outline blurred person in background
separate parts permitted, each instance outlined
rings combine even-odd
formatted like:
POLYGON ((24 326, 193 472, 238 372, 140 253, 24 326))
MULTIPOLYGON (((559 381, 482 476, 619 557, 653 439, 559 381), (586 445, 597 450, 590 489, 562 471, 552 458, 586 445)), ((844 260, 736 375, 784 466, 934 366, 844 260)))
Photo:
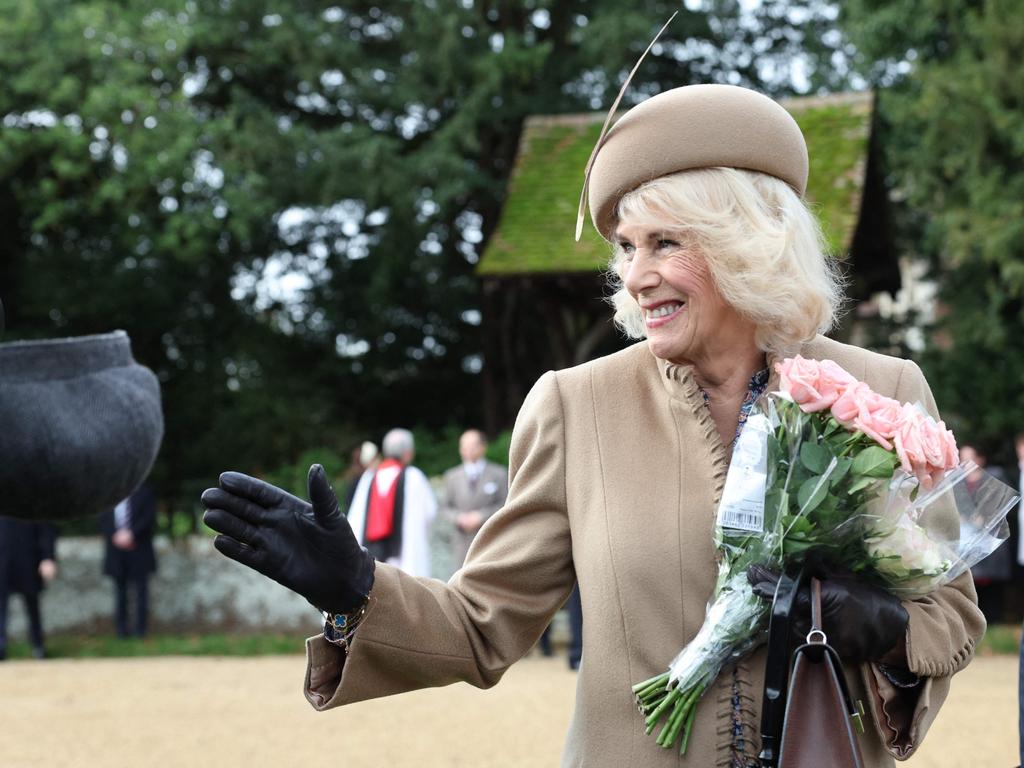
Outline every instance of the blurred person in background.
MULTIPOLYGON (((1020 566, 1024 567, 1024 432, 1020 432, 1015 437, 1015 452, 1017 460, 1017 473, 1014 479, 1021 494, 1021 499, 1018 510, 1018 540, 1017 561, 1020 566)), ((1019 659, 1018 701, 1019 707, 1019 766, 1024 766, 1024 634, 1022 637, 1019 659)))
POLYGON ((436 515, 438 506, 433 490, 423 472, 411 464, 416 453, 413 434, 405 429, 393 429, 384 436, 381 452, 383 457, 379 464, 372 462, 359 480, 348 511, 348 520, 359 541, 376 560, 390 564, 413 576, 431 576, 431 565, 429 543, 429 527, 436 515))
POLYGON ((34 658, 41 659, 45 657, 44 638, 39 599, 42 589, 57 576, 57 568, 55 555, 56 527, 50 523, 25 521, 0 517, 0 660, 5 659, 7 654, 7 620, 10 595, 16 593, 22 596, 28 621, 31 652, 34 658))
MULTIPOLYGON (((978 603, 988 624, 998 623, 1002 616, 1005 587, 1012 575, 1012 553, 1009 545, 1005 541, 995 551, 971 569, 977 593, 978 603)), ((991 475, 1002 481, 1008 482, 1004 471, 998 466, 989 467, 986 454, 977 445, 965 443, 960 446, 959 453, 961 462, 974 462, 977 466, 966 478, 958 491, 965 493, 973 498, 986 474, 991 475)))
POLYGON ((375 468, 379 463, 379 452, 377 447, 373 442, 364 441, 353 448, 350 454, 350 463, 342 477, 344 500, 343 511, 347 512, 350 507, 361 477, 367 470, 375 468))
POLYGON ((103 573, 115 581, 115 624, 118 637, 125 638, 133 635, 141 638, 146 635, 148 619, 148 579, 156 569, 156 559, 153 544, 153 537, 156 518, 156 496, 148 483, 143 483, 137 491, 117 504, 115 508, 101 514, 100 526, 105 538, 105 550, 103 573), (130 590, 134 598, 134 620, 129 616, 130 590))
POLYGON ((444 504, 441 510, 441 517, 454 528, 452 544, 455 568, 462 566, 474 537, 486 520, 504 504, 508 490, 508 469, 485 458, 488 443, 483 433, 476 429, 469 429, 462 434, 459 441, 459 452, 462 462, 444 473, 444 504))

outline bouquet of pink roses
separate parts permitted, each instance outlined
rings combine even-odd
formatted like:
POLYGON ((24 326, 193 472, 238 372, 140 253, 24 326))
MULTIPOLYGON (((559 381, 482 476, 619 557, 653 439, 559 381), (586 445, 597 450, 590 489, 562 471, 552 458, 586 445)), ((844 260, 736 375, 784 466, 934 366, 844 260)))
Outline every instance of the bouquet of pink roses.
POLYGON ((780 391, 766 395, 754 408, 736 442, 718 511, 715 540, 721 554, 717 583, 701 629, 663 673, 632 687, 649 734, 664 721, 656 740, 666 749, 681 740, 681 752, 685 752, 698 701, 726 664, 750 652, 765 640, 769 607, 751 590, 746 569, 756 564, 779 570, 801 565, 809 556, 852 572, 907 599, 922 596, 951 581, 992 552, 1009 536, 1005 516, 1019 499, 1013 489, 989 475, 972 494, 963 494, 963 481, 975 465, 960 465, 954 435, 917 404, 904 403, 879 395, 832 361, 807 360, 798 356, 779 363, 780 391))

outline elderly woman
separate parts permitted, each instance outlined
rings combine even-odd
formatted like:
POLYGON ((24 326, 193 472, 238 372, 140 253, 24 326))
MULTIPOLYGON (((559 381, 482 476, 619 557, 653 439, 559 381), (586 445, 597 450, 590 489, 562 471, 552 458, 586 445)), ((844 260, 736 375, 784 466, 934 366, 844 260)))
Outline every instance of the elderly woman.
MULTIPOLYGON (((659 673, 700 627, 716 578, 715 513, 735 437, 755 397, 776 385, 773 362, 789 354, 832 359, 885 396, 935 405, 916 364, 840 344, 822 336, 833 324, 842 293, 837 270, 824 254, 820 233, 802 198, 808 168, 804 141, 793 119, 771 99, 732 86, 692 86, 661 93, 629 111, 599 144, 588 172, 591 216, 600 233, 614 245, 616 321, 628 334, 647 339, 611 356, 541 377, 522 406, 511 443, 509 499, 477 535, 464 568, 447 583, 411 577, 370 559, 356 544, 318 465, 310 471, 311 505, 250 477, 229 472, 203 497, 218 549, 302 594, 327 615, 324 635, 309 639, 305 694, 317 710, 457 680, 488 688, 530 649, 578 579, 587 629, 575 710, 562 762, 563 766, 747 766, 756 763, 765 659, 762 649, 724 671, 704 698, 684 758, 647 737, 631 696, 631 684, 659 673)), ((915 750, 948 692, 949 678, 967 663, 984 628, 968 575, 924 599, 905 602, 844 577, 825 579, 825 630, 848 662, 855 696, 868 704, 873 725, 861 739, 866 765, 883 766, 915 750)))

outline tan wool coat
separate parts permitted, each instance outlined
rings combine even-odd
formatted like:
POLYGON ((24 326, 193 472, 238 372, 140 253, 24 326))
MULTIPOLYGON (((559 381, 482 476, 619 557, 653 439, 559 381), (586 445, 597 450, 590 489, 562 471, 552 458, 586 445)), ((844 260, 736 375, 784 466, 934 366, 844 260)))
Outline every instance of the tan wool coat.
MULTIPOLYGON (((632 698, 631 685, 661 672, 700 627, 716 579, 715 514, 729 459, 689 369, 657 360, 642 342, 623 351, 571 369, 544 374, 524 402, 515 427, 510 456, 510 489, 506 505, 485 524, 474 542, 465 566, 447 582, 414 578, 379 564, 368 617, 357 631, 349 658, 318 636, 307 641, 306 697, 318 709, 459 681, 487 688, 531 648, 578 578, 585 621, 583 654, 574 713, 561 765, 600 768, 730 765, 732 690, 739 686, 745 755, 757 755, 765 657, 763 648, 723 672, 701 701, 686 756, 661 748, 645 732, 632 698)), ((925 598, 905 603, 910 618, 907 639, 908 668, 926 680, 909 694, 897 692, 872 665, 847 670, 854 696, 863 700, 874 723, 860 741, 867 766, 892 766, 894 756, 907 757, 920 743, 948 692, 951 676, 967 664, 984 629, 969 574, 925 598)), ((804 357, 833 360, 882 394, 936 408, 927 385, 917 365, 818 337, 798 350, 804 357)), ((774 372, 768 387, 778 388, 774 372)))

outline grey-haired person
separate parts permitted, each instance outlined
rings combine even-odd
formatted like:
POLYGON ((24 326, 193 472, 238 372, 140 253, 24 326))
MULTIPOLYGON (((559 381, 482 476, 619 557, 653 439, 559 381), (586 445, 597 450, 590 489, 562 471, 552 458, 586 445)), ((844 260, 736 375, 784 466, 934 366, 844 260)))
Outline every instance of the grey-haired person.
POLYGON ((430 577, 432 569, 429 535, 431 525, 437 513, 437 501, 429 481, 423 472, 412 464, 415 454, 415 438, 408 429, 394 428, 383 437, 380 463, 372 461, 358 481, 347 512, 347 519, 358 543, 365 546, 375 558, 414 576, 430 577))
MULTIPOLYGON (((310 471, 311 506, 253 478, 228 472, 203 496, 219 550, 294 589, 328 614, 325 633, 307 641, 306 697, 317 710, 459 680, 490 687, 531 647, 578 580, 586 628, 575 709, 562 758, 562 766, 750 766, 756 762, 765 660, 763 648, 725 669, 704 697, 684 756, 658 746, 636 712, 630 685, 659 673, 701 626, 716 577, 713 525, 733 442, 755 396, 778 385, 773 363, 791 354, 832 359, 885 396, 936 406, 917 365, 827 339, 842 302, 842 280, 804 198, 809 162, 801 131, 785 109, 763 95, 735 86, 697 85, 665 91, 632 108, 600 139, 586 174, 592 222, 614 249, 615 322, 638 342, 618 353, 541 377, 522 405, 511 442, 509 498, 478 532, 464 566, 448 583, 414 578, 368 559, 346 527, 319 466, 310 471)), ((969 574, 923 599, 905 602, 850 578, 825 578, 825 631, 846 660, 855 697, 864 700, 871 723, 861 741, 866 766, 889 766, 916 750, 949 691, 950 677, 968 663, 984 627, 969 574)))

